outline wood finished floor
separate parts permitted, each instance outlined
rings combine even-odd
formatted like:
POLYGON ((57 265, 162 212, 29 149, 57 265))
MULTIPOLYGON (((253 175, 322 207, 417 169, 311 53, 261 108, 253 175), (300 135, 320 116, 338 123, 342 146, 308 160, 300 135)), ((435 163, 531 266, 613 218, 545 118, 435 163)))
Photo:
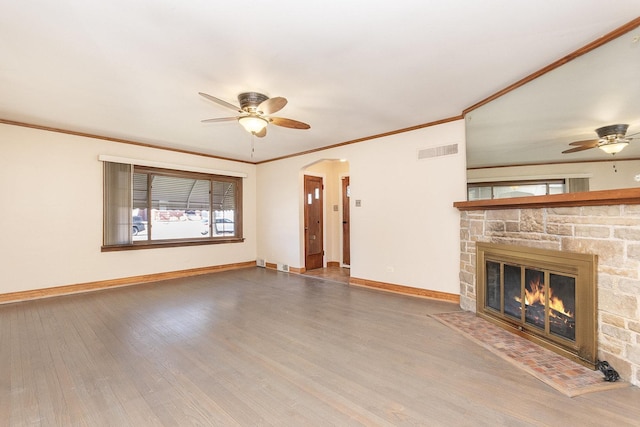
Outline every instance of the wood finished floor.
POLYGON ((613 426, 640 425, 640 388, 632 387, 568 398, 443 325, 428 315, 458 309, 454 304, 353 287, 308 276, 282 273, 257 267, 90 293, 0 306, 0 426, 263 426, 345 426, 356 425, 379 426, 526 426, 530 425, 613 426))
POLYGON ((350 269, 342 267, 326 267, 305 271, 304 275, 313 277, 322 278, 322 279, 341 283, 345 284, 349 284, 350 274, 350 269))

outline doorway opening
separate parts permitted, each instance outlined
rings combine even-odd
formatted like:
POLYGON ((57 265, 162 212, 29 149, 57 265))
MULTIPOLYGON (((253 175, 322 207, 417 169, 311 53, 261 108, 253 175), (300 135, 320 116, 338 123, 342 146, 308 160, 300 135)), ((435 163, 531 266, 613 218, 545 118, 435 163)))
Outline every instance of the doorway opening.
POLYGON ((305 167, 302 172, 302 201, 301 222, 303 222, 301 249, 303 250, 305 271, 315 271, 313 275, 317 276, 324 274, 321 269, 327 270, 326 275, 343 277, 349 274, 349 268, 351 264, 351 248, 350 187, 349 162, 341 160, 321 160, 305 167))

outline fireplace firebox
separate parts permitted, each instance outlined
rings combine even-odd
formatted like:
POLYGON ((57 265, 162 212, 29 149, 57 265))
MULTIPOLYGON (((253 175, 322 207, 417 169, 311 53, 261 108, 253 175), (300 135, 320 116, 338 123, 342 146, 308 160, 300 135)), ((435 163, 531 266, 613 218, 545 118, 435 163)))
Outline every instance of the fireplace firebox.
POLYGON ((543 346, 595 370, 597 361, 596 290, 597 255, 540 249, 511 245, 477 242, 477 315, 543 346))

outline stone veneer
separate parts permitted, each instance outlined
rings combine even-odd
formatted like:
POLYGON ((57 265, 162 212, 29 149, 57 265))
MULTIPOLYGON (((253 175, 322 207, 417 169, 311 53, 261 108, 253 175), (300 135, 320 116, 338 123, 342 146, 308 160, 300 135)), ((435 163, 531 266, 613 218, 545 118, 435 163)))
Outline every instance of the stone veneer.
POLYGON ((509 208, 501 209, 494 206, 484 209, 469 207, 461 210, 461 254, 460 277, 461 308, 476 312, 476 242, 515 244, 531 247, 594 254, 598 255, 597 293, 598 303, 598 356, 600 360, 607 360, 620 374, 623 379, 640 387, 640 205, 630 204, 618 205, 562 207, 509 208))

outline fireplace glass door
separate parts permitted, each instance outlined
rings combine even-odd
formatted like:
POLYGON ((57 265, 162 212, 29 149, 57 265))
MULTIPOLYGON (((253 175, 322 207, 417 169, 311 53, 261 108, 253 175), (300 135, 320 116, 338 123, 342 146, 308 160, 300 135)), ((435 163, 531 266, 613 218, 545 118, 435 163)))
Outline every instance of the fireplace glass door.
POLYGON ((576 286, 574 277, 553 274, 549 274, 549 325, 551 333, 573 341, 575 340, 575 311, 576 301, 575 292, 576 286))
POLYGON ((526 323, 543 330, 545 329, 546 321, 546 289, 544 277, 544 272, 538 270, 525 268, 524 293, 525 319, 526 323))
POLYGON ((560 274, 540 269, 489 260, 485 261, 485 300, 486 308, 497 311, 506 318, 518 324, 532 328, 542 334, 550 334, 566 340, 575 341, 575 327, 576 277, 560 274))

